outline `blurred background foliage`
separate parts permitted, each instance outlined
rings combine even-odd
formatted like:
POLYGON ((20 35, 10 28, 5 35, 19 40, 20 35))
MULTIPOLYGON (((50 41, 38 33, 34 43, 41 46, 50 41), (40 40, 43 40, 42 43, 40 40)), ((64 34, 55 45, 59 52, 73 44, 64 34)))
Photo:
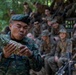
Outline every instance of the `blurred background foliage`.
POLYGON ((37 2, 35 1, 42 3, 40 4, 50 5, 50 4, 52 0, 0 0, 0 33, 9 23, 10 15, 10 11, 13 10, 17 13, 21 14, 22 12, 23 14, 23 4, 25 1, 29 3, 30 7, 33 9, 31 10, 34 10, 33 3, 33 2, 37 2))

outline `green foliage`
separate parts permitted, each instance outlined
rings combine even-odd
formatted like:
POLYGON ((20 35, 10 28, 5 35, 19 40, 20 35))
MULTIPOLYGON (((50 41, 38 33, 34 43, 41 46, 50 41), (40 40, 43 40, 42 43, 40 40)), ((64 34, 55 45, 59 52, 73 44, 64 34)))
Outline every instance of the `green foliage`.
POLYGON ((6 20, 0 20, 0 32, 4 30, 4 29, 8 24, 6 20))
MULTIPOLYGON (((26 1, 29 3, 30 7, 34 10, 33 6, 33 2, 39 2, 43 4, 47 4, 47 0, 4 0, 0 0, 0 31, 1 31, 9 24, 10 14, 10 10, 14 10, 15 12, 21 14, 19 13, 23 13, 23 3, 26 1)), ((51 0, 48 0, 49 4, 51 0)))

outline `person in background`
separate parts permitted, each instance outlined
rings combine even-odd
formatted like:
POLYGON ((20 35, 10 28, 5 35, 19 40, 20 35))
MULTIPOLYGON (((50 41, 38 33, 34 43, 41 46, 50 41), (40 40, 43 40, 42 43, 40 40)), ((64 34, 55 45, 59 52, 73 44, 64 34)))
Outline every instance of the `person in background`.
POLYGON ((34 37, 35 36, 31 33, 28 33, 27 36, 28 37, 33 40, 34 40, 34 41, 38 46, 39 49, 40 47, 40 43, 41 43, 39 39, 34 37))
POLYGON ((40 36, 41 32, 41 26, 39 25, 41 25, 39 20, 35 20, 33 23, 33 28, 31 32, 34 36, 36 38, 38 38, 40 36))
POLYGON ((24 7, 24 14, 29 16, 32 11, 31 8, 30 8, 28 3, 26 2, 25 1, 23 5, 24 7))
POLYGON ((48 30, 44 30, 41 34, 41 50, 40 48, 41 52, 41 55, 44 60, 44 68, 46 72, 46 74, 50 75, 54 74, 53 73, 50 67, 49 68, 48 59, 53 56, 54 56, 56 48, 56 42, 51 36, 50 32, 48 30))
POLYGON ((60 22, 56 19, 53 19, 51 22, 51 33, 52 37, 54 37, 57 42, 59 39, 59 35, 58 37, 60 29, 64 29, 66 28, 62 25, 58 23, 60 22))
POLYGON ((48 61, 49 65, 54 73, 56 73, 56 70, 57 72, 59 68, 64 65, 64 62, 65 64, 68 60, 67 54, 70 53, 72 53, 72 41, 71 40, 67 38, 67 31, 64 29, 60 29, 59 34, 59 38, 60 38, 57 43, 57 47, 55 52, 55 56, 48 59, 48 61))

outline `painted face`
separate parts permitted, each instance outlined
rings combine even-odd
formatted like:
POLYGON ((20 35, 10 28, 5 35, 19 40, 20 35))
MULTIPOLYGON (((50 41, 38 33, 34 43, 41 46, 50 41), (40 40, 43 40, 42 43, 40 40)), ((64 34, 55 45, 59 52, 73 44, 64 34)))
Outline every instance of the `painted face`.
POLYGON ((35 28, 39 28, 39 22, 34 22, 34 26, 35 28))
POLYGON ((12 24, 11 22, 9 27, 11 31, 11 37, 12 39, 21 40, 24 38, 27 33, 28 29, 28 25, 25 23, 18 21, 13 21, 12 24))
POLYGON ((65 39, 67 35, 65 34, 67 33, 60 33, 59 35, 61 39, 65 39))
POLYGON ((50 26, 52 26, 52 22, 49 20, 48 19, 47 24, 50 26))
POLYGON ((50 15, 50 11, 46 9, 45 11, 45 15, 50 15))
POLYGON ((49 37, 47 36, 42 36, 43 37, 41 37, 43 41, 44 39, 44 41, 49 37))

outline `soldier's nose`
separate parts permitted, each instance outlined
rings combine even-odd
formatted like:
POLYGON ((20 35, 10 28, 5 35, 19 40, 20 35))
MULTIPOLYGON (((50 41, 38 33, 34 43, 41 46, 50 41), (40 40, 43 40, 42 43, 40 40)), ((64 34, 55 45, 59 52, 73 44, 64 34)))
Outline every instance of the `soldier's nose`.
POLYGON ((23 26, 22 28, 21 26, 20 31, 24 31, 23 26))

